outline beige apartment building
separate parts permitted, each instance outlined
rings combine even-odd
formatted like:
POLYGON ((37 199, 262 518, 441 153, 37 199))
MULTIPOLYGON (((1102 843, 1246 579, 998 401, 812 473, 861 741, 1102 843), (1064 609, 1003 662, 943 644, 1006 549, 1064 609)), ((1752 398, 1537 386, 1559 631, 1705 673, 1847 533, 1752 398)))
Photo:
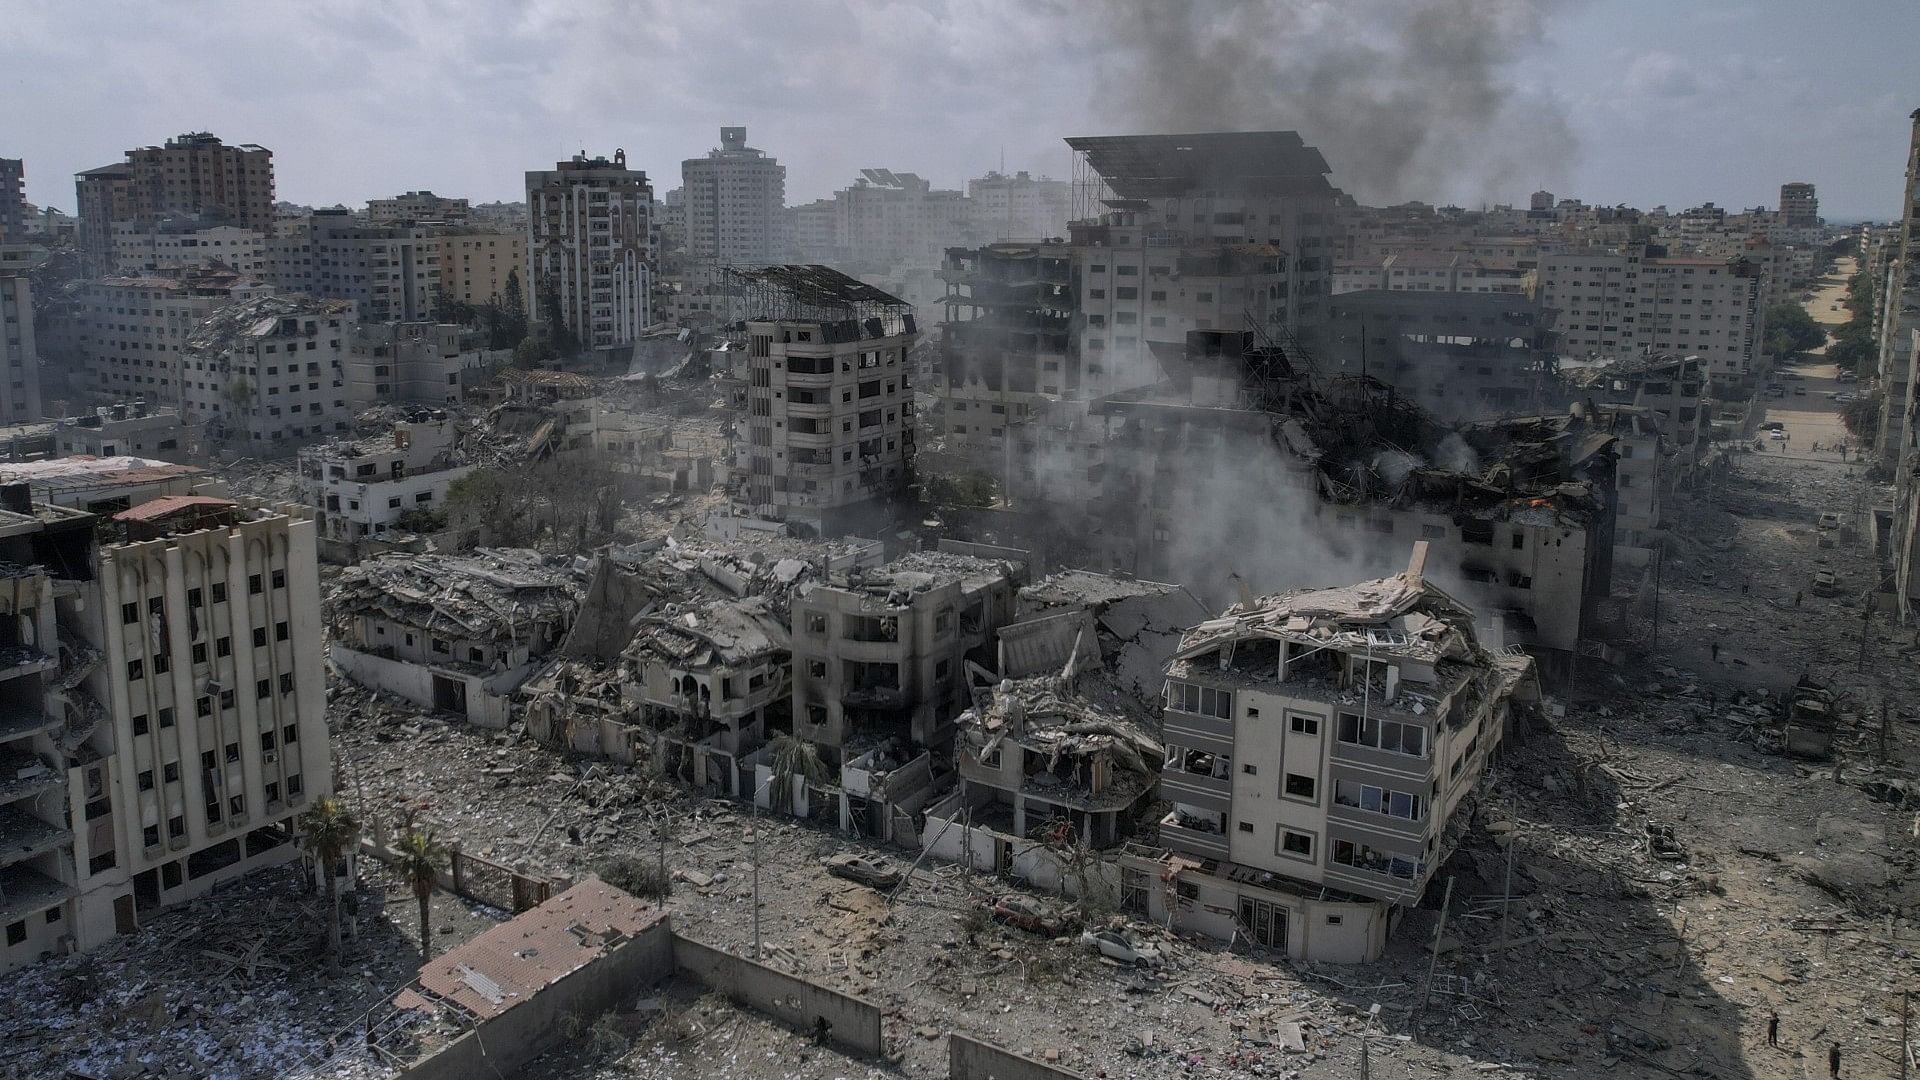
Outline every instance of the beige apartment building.
POLYGON ((42 413, 39 379, 39 361, 35 340, 31 281, 26 273, 0 270, 0 423, 16 423, 39 418, 42 413))
POLYGON ((525 273, 526 239, 525 234, 458 230, 441 232, 437 235, 439 284, 445 295, 453 300, 475 305, 505 302, 509 277, 517 280, 523 304, 526 291, 525 273))
POLYGON ((603 351, 631 344, 653 320, 651 295, 657 268, 652 222, 653 192, 644 171, 627 169, 624 151, 616 151, 612 160, 579 154, 549 170, 526 172, 529 280, 522 283, 529 314, 536 319, 546 318, 548 297, 584 348, 603 351))
POLYGON ((331 789, 317 573, 310 523, 286 512, 203 495, 148 496, 174 484, 159 471, 57 462, 0 466, 6 505, 0 512, 0 538, 15 569, 0 633, 9 638, 11 664, 0 673, 0 697, 9 708, 0 724, 0 757, 8 765, 0 791, 0 923, 6 925, 0 970, 97 946, 115 934, 135 932, 146 913, 189 900, 253 869, 297 858, 292 819, 331 789), (90 483, 111 499, 100 514, 29 501, 28 490, 52 482, 82 500, 90 483), (51 465, 60 477, 36 478, 51 465))

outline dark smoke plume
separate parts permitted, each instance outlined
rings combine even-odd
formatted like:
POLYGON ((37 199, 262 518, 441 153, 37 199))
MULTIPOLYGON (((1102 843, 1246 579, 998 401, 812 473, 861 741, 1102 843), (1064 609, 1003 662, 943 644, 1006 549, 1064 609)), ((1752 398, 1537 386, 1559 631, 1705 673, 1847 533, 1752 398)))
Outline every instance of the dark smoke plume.
POLYGON ((1512 198, 1536 184, 1561 179, 1576 144, 1560 107, 1549 97, 1524 94, 1507 81, 1507 68, 1541 42, 1548 17, 1565 6, 1550 0, 1240 0, 1236 2, 1174 3, 1167 0, 1110 0, 1083 22, 1116 48, 1101 64, 1096 109, 1120 133, 1292 129, 1325 152, 1334 183, 1369 203, 1442 199, 1447 194, 1512 198))

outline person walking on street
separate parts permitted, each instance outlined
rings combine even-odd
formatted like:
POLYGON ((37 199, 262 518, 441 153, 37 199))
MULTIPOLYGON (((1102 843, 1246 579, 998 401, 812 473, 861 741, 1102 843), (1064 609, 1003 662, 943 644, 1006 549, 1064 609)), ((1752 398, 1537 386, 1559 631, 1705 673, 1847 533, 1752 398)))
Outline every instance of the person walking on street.
POLYGON ((1778 1048, 1778 1035, 1780 1020, 1777 1010, 1770 1013, 1767 1025, 1767 1044, 1771 1047, 1778 1048))
POLYGON ((1837 1080, 1840 1076, 1841 1050, 1838 1043, 1832 1043, 1828 1055, 1829 1074, 1832 1080, 1837 1080))
POLYGON ((1717 660, 1720 647, 1717 640, 1710 643, 1710 647, 1711 659, 1717 663, 1717 660))

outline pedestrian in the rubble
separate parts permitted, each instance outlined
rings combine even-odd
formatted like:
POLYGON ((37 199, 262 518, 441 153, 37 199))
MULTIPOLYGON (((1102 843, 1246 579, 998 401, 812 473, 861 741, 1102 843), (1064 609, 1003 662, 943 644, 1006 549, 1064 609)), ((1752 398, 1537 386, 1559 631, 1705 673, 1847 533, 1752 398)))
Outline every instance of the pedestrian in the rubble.
POLYGON ((1803 591, 1796 591, 1793 598, 1793 606, 1799 607, 1803 596, 1803 591))
POLYGON ((1718 641, 1710 642, 1711 659, 1717 662, 1720 647, 1718 641))
POLYGON ((1836 1080, 1840 1077, 1841 1051, 1838 1043, 1832 1043, 1828 1055, 1829 1073, 1831 1079, 1836 1080))
POLYGON ((1777 1010, 1770 1013, 1767 1025, 1767 1042, 1770 1047, 1778 1047, 1778 1037, 1780 1018, 1777 1010))

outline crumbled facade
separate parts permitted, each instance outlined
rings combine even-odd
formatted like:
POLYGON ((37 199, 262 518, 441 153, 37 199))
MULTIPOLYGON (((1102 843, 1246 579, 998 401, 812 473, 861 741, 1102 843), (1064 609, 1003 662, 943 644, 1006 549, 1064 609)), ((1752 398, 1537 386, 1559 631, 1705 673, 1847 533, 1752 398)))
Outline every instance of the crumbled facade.
POLYGON ((433 514, 444 507, 451 484, 473 470, 461 452, 456 422, 446 413, 419 409, 411 419, 395 423, 387 432, 362 438, 337 439, 302 449, 298 458, 304 502, 315 508, 324 556, 341 561, 353 561, 365 544, 377 544, 408 532, 409 515, 433 514))
POLYGON ((527 549, 479 549, 463 555, 385 555, 345 569, 333 590, 334 630, 333 661, 345 675, 366 686, 399 695, 422 706, 463 715, 475 723, 504 728, 510 716, 510 696, 569 632, 584 586, 583 573, 570 559, 545 556, 527 549))
POLYGON ((187 334, 180 352, 182 410, 191 422, 202 424, 210 441, 237 446, 244 453, 269 456, 285 453, 304 442, 347 430, 351 420, 345 388, 345 369, 356 318, 350 301, 263 296, 219 308, 187 334))
POLYGON ((1345 587, 1295 592, 1245 601, 1191 630, 1167 668, 1162 796, 1174 805, 1159 827, 1165 853, 1154 866, 1169 888, 1149 891, 1154 916, 1225 939, 1239 935, 1298 959, 1358 962, 1379 956, 1398 910, 1418 902, 1454 842, 1454 815, 1514 722, 1513 708, 1538 699, 1531 660, 1522 655, 1487 650, 1475 635, 1474 612, 1425 579, 1426 544, 1417 542, 1408 570, 1397 576, 1345 587))

